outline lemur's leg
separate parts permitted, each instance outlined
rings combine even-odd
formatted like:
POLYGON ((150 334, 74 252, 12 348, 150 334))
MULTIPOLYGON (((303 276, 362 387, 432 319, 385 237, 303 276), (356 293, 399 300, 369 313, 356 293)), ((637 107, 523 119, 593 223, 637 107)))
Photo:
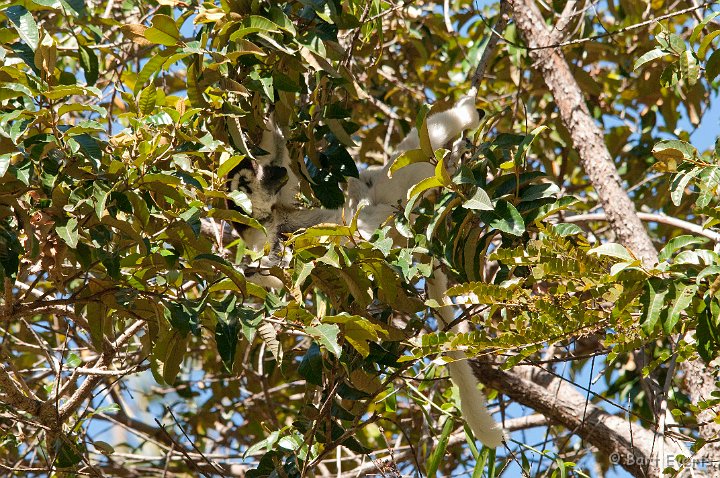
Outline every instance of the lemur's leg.
MULTIPOLYGON (((370 189, 368 196, 368 204, 376 204, 405 205, 409 190, 420 181, 434 175, 434 166, 426 161, 405 166, 393 173, 392 178, 388 177, 390 164, 384 168, 384 174, 378 174, 374 176, 375 182, 370 189)), ((478 128, 481 116, 475 106, 475 93, 472 89, 470 94, 462 97, 451 109, 427 117, 427 125, 432 147, 436 149, 444 145, 467 129, 478 128)), ((407 137, 396 148, 397 155, 405 151, 419 148, 419 139, 417 130, 413 128, 407 137)))
MULTIPOLYGON (((476 89, 471 89, 469 93, 458 100, 458 101, 451 109, 438 113, 432 115, 427 118, 427 124, 431 145, 434 150, 441 147, 467 129, 473 129, 479 127, 480 115, 475 105, 476 97, 476 89)), ((419 137, 416 128, 413 128, 406 138, 396 147, 396 154, 406 151, 420 148, 419 137)))

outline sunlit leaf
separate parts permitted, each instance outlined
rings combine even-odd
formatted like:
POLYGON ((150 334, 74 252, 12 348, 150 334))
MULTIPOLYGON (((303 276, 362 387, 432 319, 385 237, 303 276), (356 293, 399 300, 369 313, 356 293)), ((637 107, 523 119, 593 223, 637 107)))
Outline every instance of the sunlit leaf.
POLYGON ((144 35, 147 40, 154 43, 169 46, 173 46, 177 44, 180 38, 180 33, 175 22, 170 16, 159 14, 153 17, 151 27, 144 31, 144 35))
POLYGON ((305 332, 316 339, 320 345, 324 346, 327 350, 337 357, 340 357, 341 353, 341 349, 338 340, 340 330, 338 326, 334 324, 320 324, 316 326, 308 326, 304 328, 305 332))
POLYGON ((33 50, 36 49, 40 40, 38 27, 31 13, 30 13, 25 7, 18 5, 8 7, 5 11, 5 13, 22 40, 33 50))

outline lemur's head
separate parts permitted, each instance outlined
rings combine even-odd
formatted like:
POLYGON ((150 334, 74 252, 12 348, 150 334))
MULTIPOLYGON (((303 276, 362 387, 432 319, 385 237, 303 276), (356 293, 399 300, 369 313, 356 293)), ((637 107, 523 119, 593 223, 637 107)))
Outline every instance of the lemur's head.
MULTIPOLYGON (((272 218, 274 209, 292 207, 298 188, 298 182, 297 178, 290 168, 290 157, 284 136, 271 117, 268 122, 268 129, 263 132, 260 148, 265 152, 254 159, 246 158, 228 175, 228 187, 230 191, 238 190, 244 192, 250 200, 252 208, 252 217, 262 223, 268 221, 272 218)), ((242 232, 243 225, 236 223, 236 227, 242 232)), ((232 201, 230 206, 239 209, 232 201)))

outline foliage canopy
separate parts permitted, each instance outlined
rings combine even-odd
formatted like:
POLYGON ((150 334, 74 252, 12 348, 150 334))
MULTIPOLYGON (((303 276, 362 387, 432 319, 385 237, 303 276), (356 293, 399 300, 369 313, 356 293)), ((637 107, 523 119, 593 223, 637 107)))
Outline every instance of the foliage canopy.
MULTIPOLYGON (((644 212, 661 263, 649 268, 613 239, 552 97, 511 22, 480 86, 480 104, 487 114, 457 172, 445 167, 448 151, 423 149, 403 155, 397 164, 419 160, 437 163, 436 176, 412 189, 410 203, 369 241, 359 240, 353 223, 312 227, 288 237, 292 267, 275 271, 286 287, 272 292, 246 281, 241 265, 264 254, 248 250, 223 224, 235 222, 257 228, 246 195, 226 191, 226 175, 246 157, 254 157, 269 105, 288 135, 294 166, 303 179, 304 207, 336 207, 344 202, 343 183, 363 166, 387 162, 393 146, 428 113, 467 91, 470 77, 483 52, 498 8, 479 10, 466 1, 397 3, 377 1, 147 1, 24 0, 0 2, 0 273, 4 288, 0 333, 0 467, 17 476, 49 476, 52 470, 101 476, 164 476, 164 472, 229 476, 377 473, 363 460, 369 454, 386 472, 440 474, 473 471, 474 476, 563 475, 572 467, 580 477, 608 466, 607 457, 584 448, 569 429, 543 422, 545 436, 514 433, 506 450, 479 450, 463 429, 443 365, 450 350, 497 360, 502 368, 531 363, 573 380, 595 374, 588 401, 624 405, 609 411, 655 430, 661 397, 689 442, 688 457, 706 445, 694 428, 699 413, 717 406, 717 395, 695 403, 681 389, 676 363, 698 358, 712 364, 720 352, 720 257, 713 247, 719 238, 720 141, 707 150, 690 142, 717 92, 720 67, 718 12, 697 10, 638 27, 645 18, 667 14, 665 2, 607 2, 598 16, 589 11, 572 18, 569 43, 562 48, 638 211, 644 212), (455 283, 447 292, 458 304, 459 318, 477 327, 464 334, 438 330, 423 287, 438 260, 455 283), (651 396, 649 384, 673 384, 658 396, 651 396), (228 121, 241 130, 240 142, 229 138, 228 121), (229 200, 247 211, 227 207, 229 200)), ((489 389, 494 409, 510 421, 526 412, 489 389)), ((562 13, 562 2, 551 2, 553 10, 543 12, 551 25, 562 13)))

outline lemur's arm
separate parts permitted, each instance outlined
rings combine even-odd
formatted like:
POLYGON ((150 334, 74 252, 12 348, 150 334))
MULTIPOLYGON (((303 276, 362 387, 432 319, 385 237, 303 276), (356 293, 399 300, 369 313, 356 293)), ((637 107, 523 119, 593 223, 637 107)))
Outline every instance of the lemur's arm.
MULTIPOLYGON (((379 172, 374 170, 365 174, 361 173, 360 180, 366 188, 368 204, 397 206, 406 204, 408 191, 416 184, 422 180, 434 175, 434 165, 428 162, 419 162, 404 167, 394 172, 390 179, 389 174, 390 163, 379 172)), ((475 106, 475 93, 472 89, 468 95, 463 96, 451 109, 442 112, 430 115, 427 119, 428 132, 433 149, 437 149, 462 134, 464 130, 478 128, 481 116, 475 106)), ((396 157, 403 152, 419 148, 419 138, 417 130, 413 128, 409 134, 396 148, 396 157)), ((353 201, 352 193, 349 200, 353 201)))

